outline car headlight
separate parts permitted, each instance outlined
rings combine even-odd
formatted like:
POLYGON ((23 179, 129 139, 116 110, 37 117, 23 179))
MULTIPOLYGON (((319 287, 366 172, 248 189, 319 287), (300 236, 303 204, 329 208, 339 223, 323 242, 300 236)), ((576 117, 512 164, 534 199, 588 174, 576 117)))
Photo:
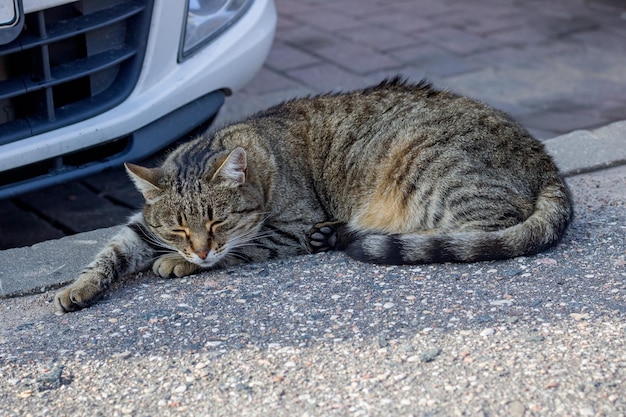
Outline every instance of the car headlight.
POLYGON ((187 57, 205 44, 213 39, 225 30, 244 14, 251 4, 253 0, 187 0, 187 10, 186 19, 181 50, 181 59, 187 57))

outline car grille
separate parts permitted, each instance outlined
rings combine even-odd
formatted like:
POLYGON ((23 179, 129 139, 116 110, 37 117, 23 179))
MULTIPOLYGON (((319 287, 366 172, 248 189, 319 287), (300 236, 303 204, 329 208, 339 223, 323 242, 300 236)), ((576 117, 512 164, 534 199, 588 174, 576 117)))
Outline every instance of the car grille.
POLYGON ((7 45, 0 45, 0 145, 45 132, 80 121, 106 111, 123 101, 131 92, 139 76, 149 30, 153 0, 82 0, 35 12, 26 14, 24 27, 19 37, 7 45))

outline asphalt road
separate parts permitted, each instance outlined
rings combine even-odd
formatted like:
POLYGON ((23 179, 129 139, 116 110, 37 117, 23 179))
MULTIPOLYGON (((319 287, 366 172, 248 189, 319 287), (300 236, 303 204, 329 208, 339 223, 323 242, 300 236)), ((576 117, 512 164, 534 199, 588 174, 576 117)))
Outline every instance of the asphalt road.
POLYGON ((626 166, 570 178, 576 205, 576 218, 561 245, 538 256, 496 262, 390 267, 357 263, 338 253, 298 257, 173 280, 157 279, 147 273, 116 285, 108 296, 92 308, 61 316, 53 315, 52 293, 2 300, 0 337, 0 416, 132 415, 137 416, 200 415, 231 416, 403 415, 412 416, 496 415, 519 416, 573 415, 582 416, 625 416, 624 387, 626 383, 626 247, 625 238, 626 166))

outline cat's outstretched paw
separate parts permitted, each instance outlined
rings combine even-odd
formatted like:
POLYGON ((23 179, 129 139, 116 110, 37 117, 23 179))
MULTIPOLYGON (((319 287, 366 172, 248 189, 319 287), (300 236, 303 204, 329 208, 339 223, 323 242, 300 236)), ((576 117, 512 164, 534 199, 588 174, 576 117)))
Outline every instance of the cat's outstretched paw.
POLYGON ((343 230, 345 227, 345 223, 337 222, 325 222, 316 224, 307 234, 309 250, 313 253, 322 252, 337 249, 341 249, 341 242, 340 242, 343 230))
POLYGON ((197 265, 189 262, 180 255, 173 253, 160 256, 153 265, 153 272, 163 278, 183 277, 198 272, 201 268, 197 265))
POLYGON ((94 272, 85 272, 73 283, 57 292, 54 299, 55 311, 57 315, 79 310, 93 304, 101 295, 103 291, 100 282, 104 279, 101 274, 94 272))

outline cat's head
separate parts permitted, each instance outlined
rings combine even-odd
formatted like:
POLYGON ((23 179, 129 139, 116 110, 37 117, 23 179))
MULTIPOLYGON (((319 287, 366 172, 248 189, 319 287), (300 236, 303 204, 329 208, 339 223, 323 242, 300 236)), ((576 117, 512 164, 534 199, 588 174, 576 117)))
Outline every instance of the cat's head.
POLYGON ((238 256, 237 249, 250 244, 256 236, 265 217, 263 195, 258 188, 249 182, 246 152, 241 148, 237 148, 232 151, 214 155, 204 167, 191 166, 178 167, 174 170, 165 168, 146 168, 131 164, 125 164, 127 170, 134 183, 146 200, 143 213, 146 224, 164 247, 176 251, 188 261, 205 268, 211 267, 229 256, 238 256))

